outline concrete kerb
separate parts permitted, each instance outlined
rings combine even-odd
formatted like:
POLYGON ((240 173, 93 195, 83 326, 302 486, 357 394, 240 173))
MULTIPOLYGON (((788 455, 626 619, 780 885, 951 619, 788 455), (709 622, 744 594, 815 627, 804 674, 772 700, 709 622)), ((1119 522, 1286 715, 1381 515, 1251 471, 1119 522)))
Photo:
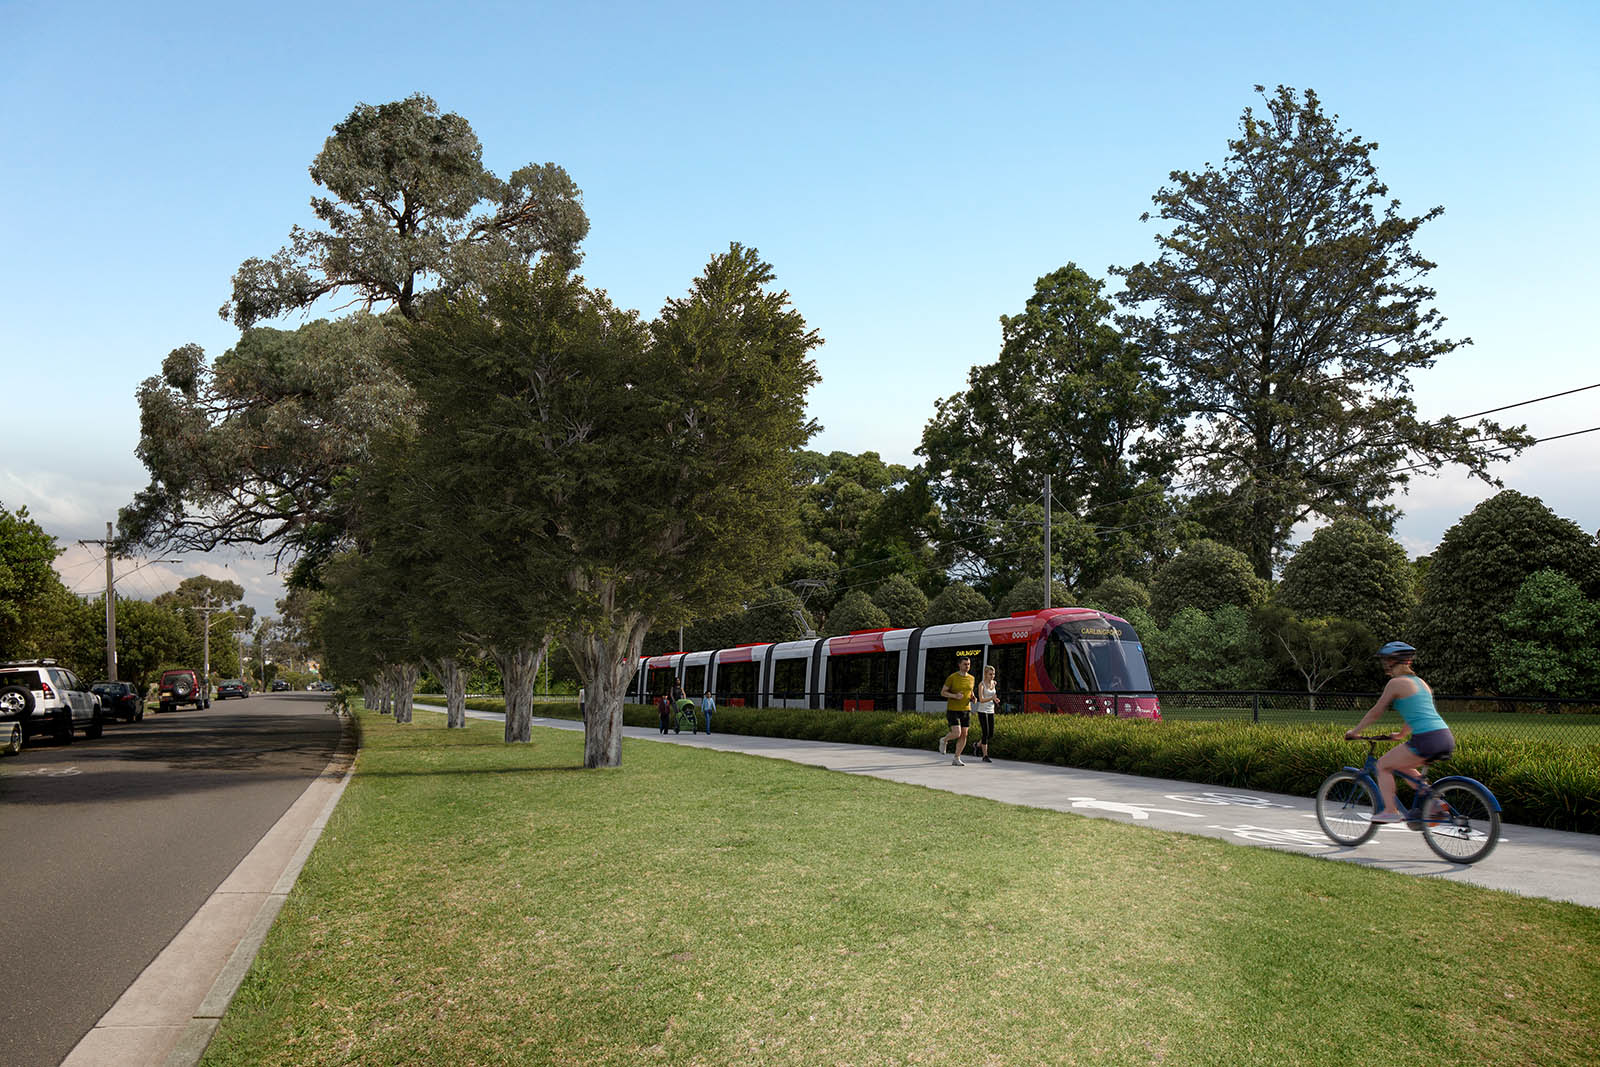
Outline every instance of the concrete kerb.
POLYGON ((339 744, 328 764, 182 929, 63 1061, 63 1067, 191 1067, 200 1060, 350 779, 357 743, 353 720, 346 720, 339 744))

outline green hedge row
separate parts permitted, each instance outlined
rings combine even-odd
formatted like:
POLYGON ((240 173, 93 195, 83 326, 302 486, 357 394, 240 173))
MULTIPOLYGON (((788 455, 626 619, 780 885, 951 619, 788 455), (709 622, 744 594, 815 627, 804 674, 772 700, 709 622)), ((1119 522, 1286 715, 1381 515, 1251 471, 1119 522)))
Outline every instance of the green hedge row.
MULTIPOLYGON (((1364 759, 1365 747, 1343 739, 1335 728, 1313 725, 1268 725, 1234 722, 1143 722, 1101 717, 1017 715, 999 717, 992 753, 997 758, 1131 774, 1310 797, 1329 772, 1364 759)), ((1471 735, 1460 738, 1457 751, 1436 773, 1465 775, 1483 781, 1499 799, 1507 822, 1589 833, 1600 833, 1600 744, 1567 745, 1543 740, 1471 735)), ((719 708, 712 722, 716 732, 932 750, 948 728, 941 717, 916 713, 719 708)), ((654 707, 627 704, 624 710, 625 725, 654 728, 659 722, 654 707)), ((578 719, 576 703, 539 704, 539 716, 578 719)), ((503 701, 474 699, 467 704, 478 710, 503 711, 503 701)))

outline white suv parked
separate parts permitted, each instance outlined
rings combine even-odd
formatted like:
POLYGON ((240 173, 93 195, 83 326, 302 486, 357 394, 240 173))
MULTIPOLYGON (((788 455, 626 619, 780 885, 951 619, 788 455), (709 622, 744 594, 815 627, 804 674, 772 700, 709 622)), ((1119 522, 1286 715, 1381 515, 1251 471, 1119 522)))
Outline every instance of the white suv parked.
POLYGON ((61 743, 72 743, 75 729, 82 729, 88 739, 99 738, 103 730, 99 698, 72 672, 50 658, 0 662, 0 719, 16 720, 20 724, 24 737, 49 731, 61 743))

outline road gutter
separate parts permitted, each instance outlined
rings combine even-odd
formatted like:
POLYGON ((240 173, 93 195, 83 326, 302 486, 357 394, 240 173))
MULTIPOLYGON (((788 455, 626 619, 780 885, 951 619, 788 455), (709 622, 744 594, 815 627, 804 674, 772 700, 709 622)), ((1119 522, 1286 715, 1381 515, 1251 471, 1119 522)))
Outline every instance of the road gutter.
POLYGON ((328 764, 184 926, 62 1062, 62 1067, 191 1067, 199 1062, 349 781, 358 743, 353 720, 346 718, 338 746, 328 764))

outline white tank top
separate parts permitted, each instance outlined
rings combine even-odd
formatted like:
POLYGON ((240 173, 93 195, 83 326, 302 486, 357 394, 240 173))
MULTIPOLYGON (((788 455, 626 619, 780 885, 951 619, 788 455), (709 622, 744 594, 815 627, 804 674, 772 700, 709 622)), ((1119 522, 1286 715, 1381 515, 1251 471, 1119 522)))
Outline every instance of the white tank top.
POLYGON ((980 682, 976 696, 975 711, 980 714, 993 714, 997 697, 996 686, 992 684, 980 682))

